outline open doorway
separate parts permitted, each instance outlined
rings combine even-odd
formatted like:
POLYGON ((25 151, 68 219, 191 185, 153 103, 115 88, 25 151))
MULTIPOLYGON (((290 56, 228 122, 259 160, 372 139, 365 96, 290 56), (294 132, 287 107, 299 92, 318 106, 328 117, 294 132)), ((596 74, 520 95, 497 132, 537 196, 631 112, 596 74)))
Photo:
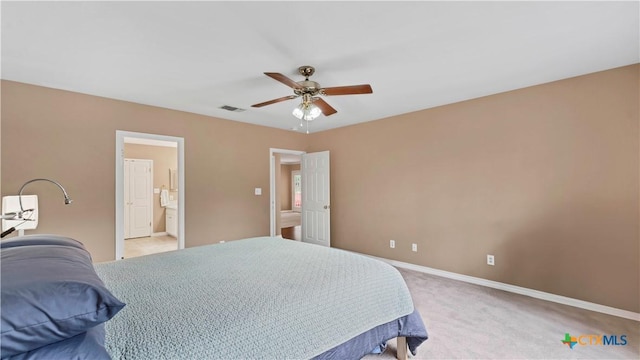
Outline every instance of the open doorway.
POLYGON ((116 131, 116 235, 115 244, 116 259, 120 259, 184 248, 184 210, 185 204, 184 185, 184 142, 183 138, 152 134, 116 131), (145 166, 133 166, 138 159, 137 163, 148 163, 150 176, 141 176, 145 166), (137 205, 141 202, 147 204, 147 209, 137 205), (132 173, 132 169, 137 169, 139 174, 132 173), (146 227, 145 231, 137 230, 146 227))
POLYGON ((305 152, 296 150, 270 149, 271 169, 270 193, 271 215, 271 236, 275 236, 280 235, 284 238, 301 241, 302 237, 302 221, 300 203, 302 199, 300 172, 301 155, 305 152))
MULTIPOLYGON (((282 159, 294 155, 300 157, 300 208, 299 217, 301 226, 300 231, 300 241, 330 247, 330 164, 329 151, 325 151, 313 153, 307 153, 302 151, 275 149, 271 148, 270 153, 270 232, 271 236, 284 235, 282 231, 283 225, 287 226, 283 218, 281 194, 282 186, 278 187, 279 179, 281 175, 281 165, 282 159)), ((283 191, 290 191, 288 188, 283 191)))
POLYGON ((280 199, 279 205, 280 217, 280 228, 282 237, 286 239, 302 241, 302 220, 301 213, 302 191, 302 182, 300 170, 301 155, 283 154, 280 157, 280 178, 276 186, 276 191, 277 195, 280 199))

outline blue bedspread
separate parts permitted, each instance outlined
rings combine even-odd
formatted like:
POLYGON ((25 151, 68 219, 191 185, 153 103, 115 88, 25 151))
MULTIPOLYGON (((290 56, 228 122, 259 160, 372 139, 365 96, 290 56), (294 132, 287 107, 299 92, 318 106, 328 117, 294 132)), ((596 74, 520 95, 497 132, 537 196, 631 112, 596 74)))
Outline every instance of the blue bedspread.
POLYGON ((118 315, 106 324, 106 349, 114 359, 207 359, 214 358, 237 359, 255 358, 272 359, 306 359, 331 354, 332 349, 351 342, 371 330, 402 319, 420 322, 415 328, 414 341, 408 339, 413 349, 427 338, 420 317, 414 311, 412 300, 403 278, 395 268, 383 262, 349 252, 272 237, 260 237, 94 265, 98 274, 113 293, 127 305, 118 315))

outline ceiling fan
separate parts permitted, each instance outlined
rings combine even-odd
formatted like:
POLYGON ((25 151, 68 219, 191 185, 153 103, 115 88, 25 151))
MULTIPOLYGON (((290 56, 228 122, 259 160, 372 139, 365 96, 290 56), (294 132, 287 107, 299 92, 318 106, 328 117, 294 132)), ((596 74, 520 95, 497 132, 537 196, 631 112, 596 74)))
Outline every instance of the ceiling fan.
POLYGON ((302 103, 294 110, 293 115, 300 119, 309 121, 314 119, 322 113, 326 116, 330 116, 338 111, 317 95, 327 96, 344 95, 367 94, 372 93, 372 89, 369 84, 345 86, 322 88, 319 83, 309 80, 309 77, 313 75, 315 71, 315 67, 306 65, 298 68, 298 71, 306 80, 297 82, 292 80, 281 73, 265 72, 264 74, 292 88, 295 94, 252 105, 251 106, 257 108, 292 99, 302 96, 302 103))

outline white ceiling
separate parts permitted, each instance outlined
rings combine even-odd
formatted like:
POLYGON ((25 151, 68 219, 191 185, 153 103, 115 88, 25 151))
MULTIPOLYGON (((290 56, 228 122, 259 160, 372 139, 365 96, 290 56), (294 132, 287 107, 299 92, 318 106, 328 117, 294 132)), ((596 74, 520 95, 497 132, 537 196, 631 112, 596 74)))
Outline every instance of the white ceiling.
POLYGON ((79 92, 289 130, 300 122, 290 114, 300 99, 291 100, 261 108, 250 108, 253 104, 293 94, 290 88, 266 76, 262 72, 279 72, 296 81, 302 80, 296 69, 302 65, 316 66, 316 73, 311 79, 327 87, 369 83, 374 94, 324 97, 339 113, 328 117, 322 116, 311 123, 310 131, 314 132, 373 120, 640 62, 639 1, 539 2, 368 2, 362 1, 342 2, 14 2, 1 1, 1 76, 5 79, 79 92), (224 104, 242 108, 245 112, 230 112, 218 108, 224 104))

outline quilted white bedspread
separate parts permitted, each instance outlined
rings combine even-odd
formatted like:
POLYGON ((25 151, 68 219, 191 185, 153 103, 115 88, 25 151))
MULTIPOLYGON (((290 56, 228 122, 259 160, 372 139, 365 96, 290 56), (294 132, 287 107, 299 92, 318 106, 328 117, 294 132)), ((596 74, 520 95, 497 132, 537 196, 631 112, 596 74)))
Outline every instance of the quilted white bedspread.
POLYGON ((270 237, 259 237, 94 265, 98 274, 117 297, 128 305, 106 324, 106 347, 113 359, 244 359, 249 358, 280 359, 312 358, 376 326, 409 314, 414 310, 411 296, 401 275, 394 267, 380 261, 345 251, 270 237))

